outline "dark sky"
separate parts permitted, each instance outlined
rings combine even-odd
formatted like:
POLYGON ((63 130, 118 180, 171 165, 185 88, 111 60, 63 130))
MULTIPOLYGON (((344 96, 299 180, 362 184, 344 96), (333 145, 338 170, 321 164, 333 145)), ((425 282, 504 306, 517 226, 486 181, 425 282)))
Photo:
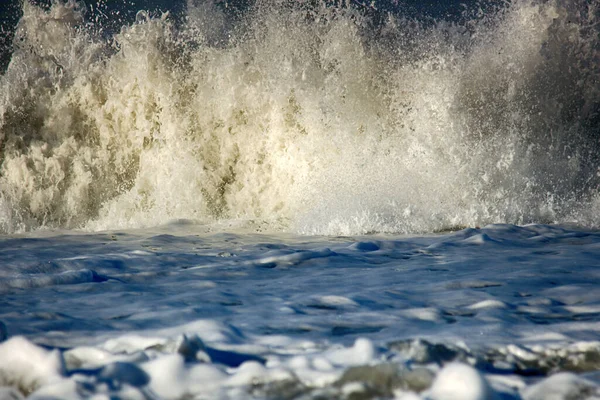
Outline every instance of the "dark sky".
MULTIPOLYGON (((387 0, 383 1, 361 0, 350 0, 355 6, 369 8, 371 12, 399 12, 412 17, 427 17, 437 19, 457 19, 464 7, 460 4, 465 4, 470 7, 474 7, 478 4, 478 0, 387 0), (373 11, 372 4, 377 11, 373 11)), ((110 30, 118 29, 125 23, 129 23, 134 20, 137 11, 143 9, 151 11, 171 11, 176 15, 185 8, 186 0, 85 0, 88 10, 94 10, 100 3, 103 14, 98 14, 105 29, 110 30), (116 15, 116 11, 119 11, 119 19, 109 17, 116 15), (101 15, 108 15, 106 19, 101 15)), ((20 0, 0 0, 0 72, 4 71, 10 59, 11 45, 15 26, 21 14, 20 0)), ((214 0, 217 4, 226 5, 229 12, 241 12, 255 0, 214 0)), ((48 5, 52 0, 33 0, 36 4, 48 5)))

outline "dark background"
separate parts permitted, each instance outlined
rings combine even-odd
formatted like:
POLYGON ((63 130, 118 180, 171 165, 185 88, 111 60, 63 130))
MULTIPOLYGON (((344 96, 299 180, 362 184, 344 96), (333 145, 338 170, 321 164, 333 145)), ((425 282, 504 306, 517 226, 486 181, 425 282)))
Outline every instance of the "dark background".
MULTIPOLYGON (((186 6, 186 0, 86 0, 87 20, 98 20, 106 32, 118 30, 122 26, 135 20, 136 13, 140 10, 159 12, 169 11, 175 15, 180 15, 186 6)), ((406 16, 416 18, 441 19, 457 19, 465 9, 465 5, 469 8, 478 7, 480 1, 476 0, 391 0, 379 1, 351 0, 352 5, 372 13, 381 15, 388 12, 404 14, 406 16)), ((48 8, 52 0, 0 0, 0 73, 4 72, 9 63, 12 50, 12 42, 16 25, 22 14, 21 6, 22 1, 29 1, 48 8)), ((231 14, 239 14, 252 5, 255 0, 213 0, 231 14)))

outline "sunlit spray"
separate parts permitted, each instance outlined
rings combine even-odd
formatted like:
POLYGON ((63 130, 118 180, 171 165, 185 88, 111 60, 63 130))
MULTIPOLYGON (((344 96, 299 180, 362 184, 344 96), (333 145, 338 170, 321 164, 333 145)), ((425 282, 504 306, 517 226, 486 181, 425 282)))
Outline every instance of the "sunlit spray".
POLYGON ((377 20, 350 4, 337 5, 284 1, 259 1, 233 21, 217 4, 190 0, 184 18, 139 12, 136 21, 111 34, 86 17, 85 4, 71 1, 43 9, 25 1, 17 29, 11 63, 0 81, 0 231, 8 233, 45 227, 58 228, 110 229, 154 226, 177 218, 209 222, 224 220, 255 220, 274 228, 313 234, 359 234, 373 232, 429 232, 490 223, 575 222, 590 226, 598 225, 598 150, 600 87, 599 7, 583 2, 518 0, 489 13, 463 17, 462 22, 423 23, 392 12, 377 20))

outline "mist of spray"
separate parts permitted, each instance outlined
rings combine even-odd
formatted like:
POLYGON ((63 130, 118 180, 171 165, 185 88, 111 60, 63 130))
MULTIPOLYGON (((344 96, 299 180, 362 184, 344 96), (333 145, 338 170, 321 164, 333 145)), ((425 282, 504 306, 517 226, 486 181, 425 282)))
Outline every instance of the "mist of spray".
POLYGON ((138 12, 137 21, 110 35, 86 19, 83 3, 55 3, 47 11, 26 2, 16 33, 12 60, 0 83, 0 231, 9 233, 43 227, 109 229, 151 226, 182 218, 208 222, 231 219, 260 221, 274 228, 314 234, 361 234, 373 232, 427 232, 489 223, 572 222, 597 227, 600 207, 599 188, 600 86, 599 7, 582 1, 548 1, 517 0, 494 11, 466 18, 460 23, 440 22, 424 24, 395 13, 375 20, 353 6, 277 0, 258 2, 234 21, 212 2, 190 1, 184 19, 176 24, 171 16, 138 12))

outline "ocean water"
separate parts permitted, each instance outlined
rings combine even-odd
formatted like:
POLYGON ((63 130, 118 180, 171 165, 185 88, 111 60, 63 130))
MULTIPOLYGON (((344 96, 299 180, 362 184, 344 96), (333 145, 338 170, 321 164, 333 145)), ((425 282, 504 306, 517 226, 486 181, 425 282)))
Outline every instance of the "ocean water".
POLYGON ((14 399, 376 399, 598 399, 600 393, 600 6, 596 1, 571 0, 428 4, 391 2, 257 0, 234 2, 191 0, 174 4, 55 1, 49 4, 24 2, 6 32, 11 41, 0 86, 0 397, 14 399))

